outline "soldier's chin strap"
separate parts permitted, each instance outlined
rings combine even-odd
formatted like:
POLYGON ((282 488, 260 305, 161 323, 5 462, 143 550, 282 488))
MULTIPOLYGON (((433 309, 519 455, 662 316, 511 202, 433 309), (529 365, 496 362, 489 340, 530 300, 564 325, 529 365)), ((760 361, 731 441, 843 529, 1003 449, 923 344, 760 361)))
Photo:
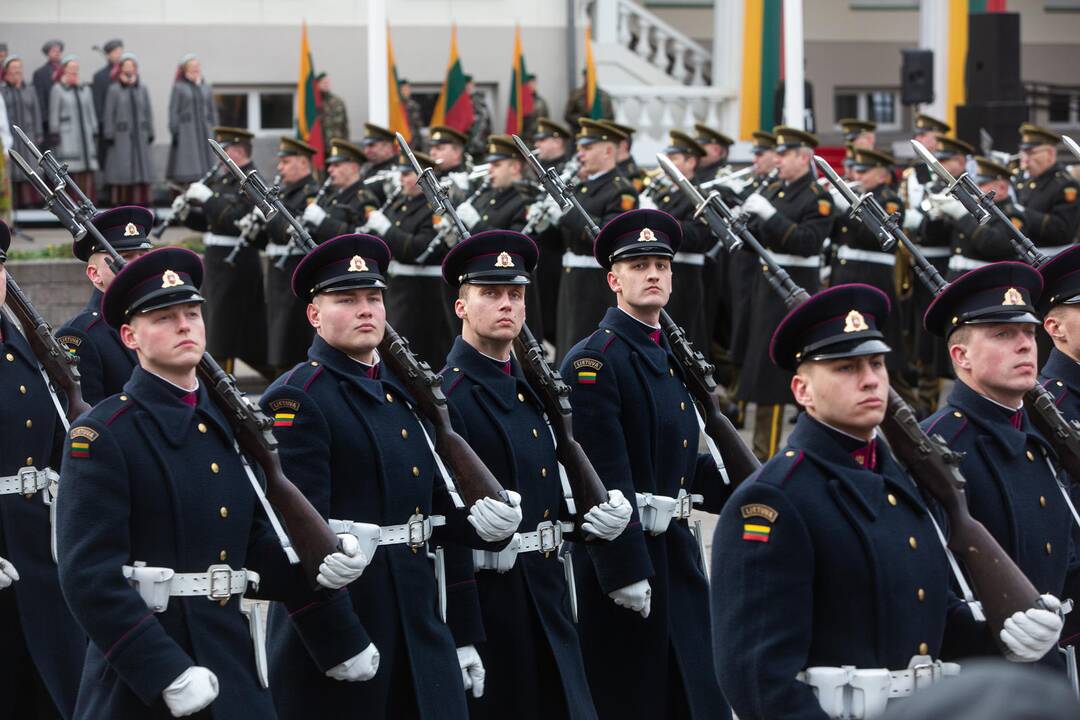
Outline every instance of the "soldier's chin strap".
MULTIPOLYGON (((44 381, 59 418, 65 430, 65 435, 70 429, 70 424, 67 418, 65 410, 62 403, 59 398, 58 393, 52 381, 41 363, 35 361, 36 366, 44 381)), ((3 309, 11 323, 14 326, 22 333, 23 329, 21 324, 12 314, 8 307, 4 305, 3 309)))
POLYGON ((299 564, 300 560, 296 551, 293 547, 291 541, 273 509, 247 458, 241 450, 238 443, 234 440, 234 448, 241 461, 242 465, 257 498, 262 506, 269 521, 289 562, 294 565, 299 564))

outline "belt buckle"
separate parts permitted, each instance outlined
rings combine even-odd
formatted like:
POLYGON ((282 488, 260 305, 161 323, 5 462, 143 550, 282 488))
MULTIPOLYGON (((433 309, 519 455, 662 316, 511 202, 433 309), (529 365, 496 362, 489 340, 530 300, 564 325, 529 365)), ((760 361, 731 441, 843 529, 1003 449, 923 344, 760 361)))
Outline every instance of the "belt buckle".
POLYGON ((422 515, 414 515, 409 520, 407 524, 408 532, 408 539, 407 544, 411 549, 415 550, 423 546, 427 540, 425 529, 425 521, 422 515))
POLYGON ((40 488, 37 487, 38 473, 37 469, 33 467, 27 466, 19 469, 16 474, 19 480, 20 492, 25 495, 31 495, 37 492, 40 488))
POLYGON ((912 666, 913 690, 918 690, 922 688, 932 686, 935 682, 935 663, 923 663, 912 666))
POLYGON ((540 545, 539 549, 546 554, 551 552, 558 548, 560 539, 556 537, 556 529, 553 524, 548 523, 537 528, 539 543, 540 545))
POLYGON ((208 567, 209 585, 208 599, 220 601, 231 597, 231 583, 232 569, 226 565, 216 565, 208 567))
POLYGON ((677 504, 675 511, 675 516, 676 518, 685 520, 691 518, 692 502, 692 496, 681 489, 679 496, 676 498, 677 504))

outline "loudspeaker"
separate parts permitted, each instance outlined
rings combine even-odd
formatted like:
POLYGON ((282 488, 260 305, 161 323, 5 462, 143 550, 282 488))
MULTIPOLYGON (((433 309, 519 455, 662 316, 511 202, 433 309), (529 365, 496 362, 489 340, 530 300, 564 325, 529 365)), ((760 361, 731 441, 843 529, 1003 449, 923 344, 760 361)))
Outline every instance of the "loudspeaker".
POLYGON ((1020 125, 1028 120, 1029 112, 1027 104, 1023 102, 997 102, 974 105, 970 104, 956 107, 956 136, 974 146, 979 154, 982 155, 980 129, 985 129, 993 139, 993 149, 1011 153, 1018 152, 1020 125))
POLYGON ((1020 70, 1020 17, 1018 13, 980 13, 969 15, 968 52, 966 63, 966 103, 979 104, 995 101, 1017 102, 1025 99, 1020 70))
POLYGON ((933 51, 926 49, 902 49, 901 86, 901 100, 904 105, 925 104, 934 102, 933 74, 933 51))

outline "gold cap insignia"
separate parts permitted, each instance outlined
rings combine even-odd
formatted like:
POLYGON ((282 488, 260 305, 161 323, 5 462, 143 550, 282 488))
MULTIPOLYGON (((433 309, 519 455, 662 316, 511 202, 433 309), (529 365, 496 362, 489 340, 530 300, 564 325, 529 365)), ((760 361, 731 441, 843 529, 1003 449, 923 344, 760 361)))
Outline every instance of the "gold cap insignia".
POLYGON ((125 227, 124 233, 124 237, 137 236, 139 233, 137 226, 133 223, 129 223, 125 227))
POLYGON ((162 288, 169 288, 183 285, 183 282, 177 273, 171 270, 166 270, 162 276, 162 288))
POLYGON ((367 272, 369 269, 364 258, 358 255, 354 255, 351 260, 348 269, 349 272, 367 272))
POLYGON ((847 315, 845 319, 845 325, 843 331, 845 333, 864 331, 869 329, 864 317, 859 311, 852 309, 847 315))
POLYGON ((504 251, 498 255, 495 265, 496 268, 510 268, 515 267, 510 254, 504 251))
POLYGON ((1023 306, 1025 303, 1022 295, 1018 289, 1011 287, 1005 291, 1004 297, 1001 305, 1008 306, 1023 306))
POLYGON ((653 241, 656 239, 655 235, 652 230, 648 228, 645 228, 640 231, 638 238, 638 241, 644 242, 653 241))

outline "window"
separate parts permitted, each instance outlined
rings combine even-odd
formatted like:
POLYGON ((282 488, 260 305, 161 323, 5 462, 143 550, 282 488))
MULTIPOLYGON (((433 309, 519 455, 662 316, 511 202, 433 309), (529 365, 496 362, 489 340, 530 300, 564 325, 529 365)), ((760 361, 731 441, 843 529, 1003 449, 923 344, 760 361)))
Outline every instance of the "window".
POLYGON ((242 87, 238 88, 215 86, 214 100, 219 116, 219 121, 222 125, 249 129, 257 135, 271 135, 289 131, 294 128, 294 91, 291 86, 275 86, 255 88, 242 87))
POLYGON ((1068 124, 1071 120, 1071 102, 1072 98, 1069 94, 1061 92, 1056 92, 1048 95, 1048 122, 1052 124, 1068 124))
POLYGON ((848 118, 863 118, 876 122, 879 130, 899 130, 901 126, 899 91, 891 89, 836 89, 834 97, 834 105, 835 119, 848 118))

